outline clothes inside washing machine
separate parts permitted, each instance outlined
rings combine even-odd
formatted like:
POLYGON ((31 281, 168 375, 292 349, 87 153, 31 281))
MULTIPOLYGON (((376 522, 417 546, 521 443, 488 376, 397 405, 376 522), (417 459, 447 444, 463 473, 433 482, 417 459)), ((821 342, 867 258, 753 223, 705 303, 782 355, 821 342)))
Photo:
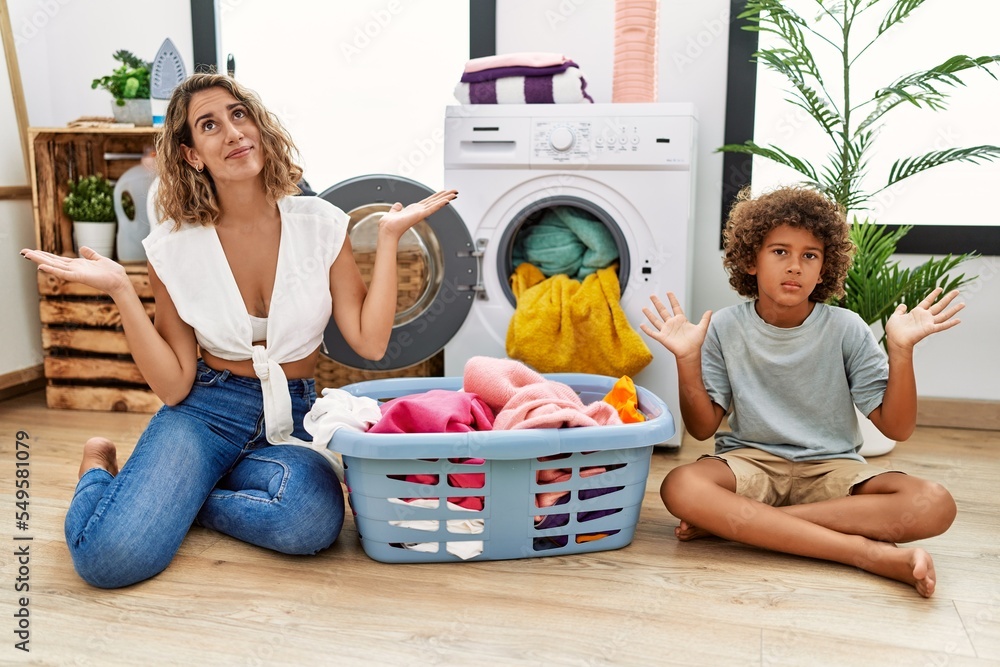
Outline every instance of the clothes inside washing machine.
POLYGON ((507 330, 505 348, 509 357, 523 362, 541 372, 587 372, 617 377, 634 375, 651 362, 652 356, 645 343, 629 323, 620 303, 622 291, 618 270, 622 258, 619 243, 606 222, 582 207, 562 203, 535 207, 520 218, 521 223, 511 243, 511 264, 514 268, 508 277, 516 308, 507 330))
POLYGON ((572 279, 580 280, 600 269, 605 268, 617 262, 620 256, 616 241, 606 225, 596 217, 582 208, 566 205, 558 205, 543 208, 527 216, 514 240, 512 250, 512 265, 515 269, 521 264, 526 262, 535 266, 547 277, 564 274, 572 279))

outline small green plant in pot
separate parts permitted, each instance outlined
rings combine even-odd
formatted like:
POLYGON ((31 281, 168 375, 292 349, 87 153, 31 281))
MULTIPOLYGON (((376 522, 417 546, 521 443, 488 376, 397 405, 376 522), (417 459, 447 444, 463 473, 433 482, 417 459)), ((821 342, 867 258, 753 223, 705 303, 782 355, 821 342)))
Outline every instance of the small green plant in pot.
POLYGON ((112 57, 121 64, 110 75, 95 79, 91 83, 92 89, 103 88, 113 95, 112 110, 117 121, 147 126, 152 125, 150 94, 151 65, 126 50, 119 50, 112 57))
MULTIPOLYGON (((100 173, 68 182, 69 191, 63 201, 63 212, 73 221, 74 235, 78 252, 81 246, 86 246, 107 257, 113 257, 116 234, 116 217, 113 205, 113 184, 100 173)), ((123 202, 127 212, 129 204, 123 202)))
POLYGON ((932 259, 914 268, 904 268, 892 259, 899 241, 912 227, 888 228, 856 213, 870 210, 879 193, 918 173, 950 163, 978 163, 1000 158, 1000 146, 986 145, 947 148, 894 161, 882 186, 868 191, 862 181, 871 171, 869 162, 877 143, 880 127, 904 104, 940 112, 947 107, 948 88, 965 85, 960 76, 973 71, 997 79, 992 70, 1000 61, 1000 56, 954 56, 927 70, 904 73, 866 99, 858 99, 857 68, 866 66, 872 45, 904 21, 926 0, 816 0, 795 2, 776 0, 747 0, 746 10, 738 17, 752 23, 743 29, 769 34, 778 45, 757 50, 754 59, 785 79, 790 103, 806 112, 827 140, 826 163, 818 163, 815 156, 802 155, 796 146, 759 145, 752 140, 720 147, 720 151, 744 153, 772 161, 796 171, 804 184, 828 195, 853 217, 851 236, 858 249, 845 283, 846 296, 834 303, 857 312, 869 325, 884 324, 900 302, 911 308, 937 286, 950 291, 976 278, 951 275, 958 266, 977 255, 973 253, 932 259), (837 64, 821 68, 812 49, 833 50, 837 64), (793 10, 791 6, 811 8, 815 19, 793 10), (868 13, 877 13, 878 23, 868 21, 868 13))

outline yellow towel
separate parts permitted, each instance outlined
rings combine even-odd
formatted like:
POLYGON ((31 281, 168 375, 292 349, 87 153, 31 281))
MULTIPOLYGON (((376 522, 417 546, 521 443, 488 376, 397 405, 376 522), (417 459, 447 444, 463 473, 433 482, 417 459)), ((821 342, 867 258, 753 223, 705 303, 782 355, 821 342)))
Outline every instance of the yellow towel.
POLYGON ((615 266, 601 269, 579 282, 563 274, 546 278, 536 267, 522 262, 511 277, 511 286, 518 303, 506 335, 506 349, 508 357, 524 362, 539 372, 585 372, 617 377, 636 374, 652 360, 652 354, 637 332, 630 326, 620 304, 620 289, 615 266))

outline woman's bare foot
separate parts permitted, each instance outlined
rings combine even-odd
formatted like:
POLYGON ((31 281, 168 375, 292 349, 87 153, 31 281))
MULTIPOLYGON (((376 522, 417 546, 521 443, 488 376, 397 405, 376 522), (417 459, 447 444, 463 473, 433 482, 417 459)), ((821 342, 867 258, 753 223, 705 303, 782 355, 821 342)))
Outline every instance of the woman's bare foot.
POLYGON ((889 543, 873 542, 876 546, 869 551, 867 560, 857 565, 868 571, 912 585, 922 597, 931 597, 936 587, 936 574, 932 558, 923 548, 899 548, 889 543))
POLYGON ((700 538, 713 536, 712 533, 697 527, 685 521, 681 520, 680 524, 675 529, 675 537, 681 541, 689 541, 700 538))
POLYGON ((113 442, 103 437, 93 437, 86 442, 83 449, 83 455, 79 471, 80 478, 90 469, 99 468, 106 470, 114 476, 119 472, 116 455, 116 448, 113 442))

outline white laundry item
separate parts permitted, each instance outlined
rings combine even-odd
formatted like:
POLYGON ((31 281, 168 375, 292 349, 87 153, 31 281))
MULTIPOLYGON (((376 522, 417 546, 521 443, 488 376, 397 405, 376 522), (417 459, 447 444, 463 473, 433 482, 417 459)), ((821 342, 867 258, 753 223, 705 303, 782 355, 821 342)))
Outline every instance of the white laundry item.
POLYGON ((319 443, 323 448, 327 447, 335 432, 343 427, 358 432, 365 432, 381 419, 382 414, 377 401, 369 397, 357 397, 341 389, 333 388, 325 388, 304 419, 303 424, 306 431, 312 435, 314 444, 319 443))
MULTIPOLYGON (((480 534, 484 531, 485 521, 481 518, 472 518, 468 519, 450 519, 445 522, 448 532, 459 534, 480 534)), ((483 549, 483 541, 448 541, 445 549, 450 553, 464 560, 472 558, 482 553, 483 549)), ((437 531, 439 527, 439 520, 390 520, 388 525, 426 531, 437 531)), ((413 499, 409 501, 398 498, 388 498, 389 503, 415 507, 430 508, 438 508, 438 499, 413 499)), ((438 543, 405 543, 404 547, 408 549, 432 553, 438 553, 438 543)), ((448 501, 447 506, 449 510, 465 512, 474 511, 448 501)))

